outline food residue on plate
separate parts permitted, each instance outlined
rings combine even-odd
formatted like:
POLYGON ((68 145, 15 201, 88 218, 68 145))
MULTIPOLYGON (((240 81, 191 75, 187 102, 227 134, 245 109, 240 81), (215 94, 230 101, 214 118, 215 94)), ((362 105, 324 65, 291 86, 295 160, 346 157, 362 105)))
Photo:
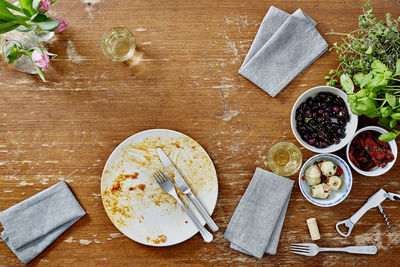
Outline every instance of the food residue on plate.
MULTIPOLYGON (((154 239, 151 240, 151 242, 153 242, 155 244, 159 244, 161 241, 163 244, 166 240, 166 236, 164 235, 159 235, 158 238, 154 239)), ((146 239, 148 243, 150 240, 150 237, 147 236, 146 239)))
POLYGON ((110 190, 111 190, 111 192, 122 189, 121 188, 121 182, 122 182, 128 179, 136 179, 138 177, 138 173, 137 172, 133 174, 120 174, 116 179, 110 190))
MULTIPOLYGON (((102 198, 105 209, 108 215, 117 228, 130 237, 135 236, 134 240, 140 239, 144 242, 164 242, 168 233, 162 230, 164 234, 156 238, 150 234, 154 230, 160 228, 156 221, 148 219, 144 222, 140 215, 152 214, 153 210, 161 218, 173 215, 184 225, 186 220, 178 216, 184 213, 175 200, 161 189, 152 176, 154 172, 163 168, 156 152, 157 146, 162 148, 181 172, 192 190, 197 195, 203 196, 215 191, 217 183, 215 169, 207 154, 196 141, 184 135, 182 136, 165 138, 158 136, 145 138, 140 141, 128 143, 117 150, 106 165, 102 178, 102 198)), ((179 196, 184 203, 189 204, 188 198, 176 187, 179 196)), ((166 172, 173 181, 172 173, 166 172)))

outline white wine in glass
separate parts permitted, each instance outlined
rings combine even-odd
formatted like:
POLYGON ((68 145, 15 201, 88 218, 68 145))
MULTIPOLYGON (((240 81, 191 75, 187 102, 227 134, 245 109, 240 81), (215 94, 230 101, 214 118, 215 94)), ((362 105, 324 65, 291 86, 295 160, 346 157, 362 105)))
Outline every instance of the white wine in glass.
POLYGON ((103 53, 106 57, 112 61, 118 62, 122 62, 127 60, 134 54, 136 46, 136 42, 134 36, 128 29, 121 27, 115 27, 110 29, 105 32, 102 38, 102 47, 103 53))
POLYGON ((274 173, 284 176, 288 176, 292 175, 298 171, 302 163, 302 154, 298 147, 293 144, 294 143, 288 142, 280 142, 273 145, 270 149, 268 153, 268 165, 274 173))

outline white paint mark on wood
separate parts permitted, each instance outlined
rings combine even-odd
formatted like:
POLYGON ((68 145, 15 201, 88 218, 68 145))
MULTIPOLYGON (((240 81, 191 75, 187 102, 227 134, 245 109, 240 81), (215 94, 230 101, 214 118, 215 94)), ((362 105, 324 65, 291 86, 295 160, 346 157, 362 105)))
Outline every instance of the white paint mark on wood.
POLYGON ((143 60, 144 53, 140 52, 135 52, 133 56, 127 60, 127 64, 128 63, 130 67, 134 67, 140 64, 144 59, 143 60))
POLYGON ((41 184, 46 185, 48 184, 49 179, 47 178, 42 178, 40 181, 41 184))
POLYGON ((19 186, 29 186, 35 184, 33 183, 29 183, 25 181, 23 181, 19 183, 19 186))
POLYGON ((233 60, 232 58, 232 63, 236 63, 239 62, 240 58, 238 51, 238 50, 234 41, 230 40, 229 36, 228 36, 224 33, 221 34, 226 41, 226 44, 229 49, 230 49, 234 56, 233 60))
POLYGON ((86 5, 85 8, 86 12, 87 10, 88 16, 91 20, 94 16, 93 17, 93 12, 95 9, 94 10, 94 5, 99 3, 104 1, 102 0, 81 0, 82 3, 86 5))
POLYGON ((69 237, 68 239, 64 240, 64 242, 70 243, 75 242, 73 239, 73 237, 69 237))
POLYGON ((141 32, 146 31, 148 30, 145 28, 137 28, 135 31, 141 32))
POLYGON ((122 237, 124 236, 120 233, 112 233, 108 235, 112 238, 117 238, 122 237))
POLYGON ((68 40, 67 45, 67 51, 68 59, 70 60, 74 63, 79 63, 86 59, 86 58, 78 54, 76 51, 72 41, 70 40, 68 40))
POLYGON ((80 239, 79 241, 80 245, 82 245, 86 246, 92 243, 94 241, 84 239, 80 239))
POLYGON ((367 232, 359 235, 354 238, 356 245, 375 245, 380 249, 386 250, 388 246, 383 246, 381 224, 378 224, 373 227, 367 232))
POLYGON ((225 111, 223 115, 221 116, 217 116, 214 118, 221 119, 226 122, 231 120, 233 118, 240 114, 240 111, 236 110, 228 110, 230 111, 225 111))

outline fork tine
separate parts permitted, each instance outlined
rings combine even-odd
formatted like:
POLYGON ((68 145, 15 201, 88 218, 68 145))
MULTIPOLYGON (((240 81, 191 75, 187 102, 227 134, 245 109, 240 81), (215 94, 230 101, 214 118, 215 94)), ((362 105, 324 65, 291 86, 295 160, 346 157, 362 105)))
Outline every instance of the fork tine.
POLYGON ((311 245, 308 243, 294 243, 290 245, 293 246, 303 246, 308 247, 311 245))
POLYGON ((292 245, 291 244, 290 248, 301 249, 307 249, 307 250, 311 248, 307 246, 292 245))
POLYGON ((159 183, 163 183, 162 182, 157 172, 156 171, 153 175, 153 176, 157 182, 157 183, 161 184, 159 183))
POLYGON ((305 256, 312 256, 310 254, 302 252, 297 252, 291 251, 292 253, 305 256))
POLYGON ((163 183, 167 181, 165 177, 165 174, 160 170, 158 170, 158 174, 163 183))
POLYGON ((291 248, 290 251, 294 252, 292 251, 301 252, 309 252, 309 250, 307 249, 301 249, 295 248, 291 248))
POLYGON ((167 179, 168 181, 169 177, 165 175, 161 170, 160 172, 161 174, 166 181, 167 179))

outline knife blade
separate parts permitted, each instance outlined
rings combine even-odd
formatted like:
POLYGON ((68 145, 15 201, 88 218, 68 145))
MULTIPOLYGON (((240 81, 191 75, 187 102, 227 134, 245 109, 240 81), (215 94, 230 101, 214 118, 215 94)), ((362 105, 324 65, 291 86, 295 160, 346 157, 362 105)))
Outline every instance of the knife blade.
POLYGON ((193 193, 179 171, 172 162, 166 154, 161 148, 157 148, 156 150, 159 157, 163 165, 166 169, 174 174, 174 180, 178 187, 183 193, 189 197, 189 199, 198 211, 212 231, 216 232, 219 228, 218 227, 207 212, 206 212, 204 208, 193 193))

